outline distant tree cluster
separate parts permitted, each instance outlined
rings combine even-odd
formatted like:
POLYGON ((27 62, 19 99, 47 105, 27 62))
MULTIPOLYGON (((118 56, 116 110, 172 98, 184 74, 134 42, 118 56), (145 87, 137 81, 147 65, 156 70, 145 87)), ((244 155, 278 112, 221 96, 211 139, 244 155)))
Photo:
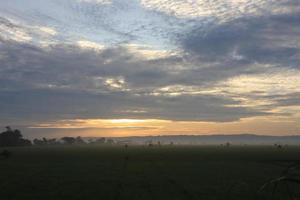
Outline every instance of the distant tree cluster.
POLYGON ((75 138, 73 137, 64 137, 60 139, 62 140, 64 144, 85 144, 86 142, 79 136, 75 138))
POLYGON ((55 145, 60 144, 59 141, 55 140, 57 139, 55 138, 50 139, 44 138, 40 139, 34 139, 33 142, 34 145, 55 145))
POLYGON ((89 140, 89 144, 104 144, 106 142, 106 138, 103 137, 95 140, 89 140))
POLYGON ((73 137, 64 137, 60 139, 52 138, 48 139, 46 138, 38 139, 34 139, 33 142, 34 145, 41 145, 39 146, 46 145, 58 145, 65 144, 69 145, 74 144, 85 144, 85 141, 79 136, 75 138, 73 137))
POLYGON ((6 146, 30 146, 32 144, 30 140, 24 139, 21 133, 18 129, 13 130, 11 127, 7 126, 5 131, 1 133, 0 134, 0 145, 1 147, 6 146))
POLYGON ((76 137, 63 137, 59 139, 54 138, 50 138, 34 139, 32 142, 28 139, 24 139, 22 135, 20 130, 16 129, 14 131, 11 127, 7 126, 5 131, 1 133, 0 134, 0 147, 19 146, 31 146, 33 141, 34 146, 35 145, 41 146, 46 145, 63 145, 61 144, 69 145, 73 145, 94 144, 113 144, 116 142, 112 139, 108 138, 108 139, 104 138, 104 137, 92 140, 86 141, 81 137, 80 136, 76 137))
POLYGON ((78 136, 79 137, 63 137, 59 139, 54 138, 50 139, 45 138, 39 139, 34 139, 33 142, 34 145, 40 145, 38 146, 47 145, 74 145, 93 144, 113 144, 115 143, 113 139, 107 139, 103 137, 101 138, 92 140, 92 139, 85 141, 82 137, 78 136))

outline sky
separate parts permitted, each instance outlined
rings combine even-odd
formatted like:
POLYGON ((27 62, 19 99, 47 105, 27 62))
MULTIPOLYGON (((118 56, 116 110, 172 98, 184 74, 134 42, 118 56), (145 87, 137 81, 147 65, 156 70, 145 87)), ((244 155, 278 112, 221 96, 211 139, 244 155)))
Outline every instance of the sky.
POLYGON ((241 134, 246 133, 272 135, 300 135, 300 2, 296 0, 109 0, 0 0, 0 126, 4 127, 8 125, 21 129, 27 137, 92 136, 103 136, 108 137, 138 135, 215 134, 241 134))

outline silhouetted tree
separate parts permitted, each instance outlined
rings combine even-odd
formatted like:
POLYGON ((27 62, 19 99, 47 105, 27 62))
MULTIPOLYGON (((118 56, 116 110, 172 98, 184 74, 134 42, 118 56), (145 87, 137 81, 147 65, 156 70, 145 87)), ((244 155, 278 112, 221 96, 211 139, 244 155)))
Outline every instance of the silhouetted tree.
POLYGON ((52 145, 56 145, 60 143, 55 139, 57 138, 52 138, 47 140, 47 144, 52 145))
POLYGON ((18 129, 14 130, 11 129, 11 127, 7 126, 5 131, 1 133, 0 134, 0 146, 26 146, 31 145, 31 141, 26 139, 23 139, 23 137, 21 133, 18 129))
POLYGON ((60 143, 54 138, 50 139, 44 138, 40 139, 34 139, 33 142, 35 145, 55 145, 60 143))
POLYGON ((75 138, 75 143, 78 144, 85 144, 85 141, 79 136, 75 138))
POLYGON ((146 143, 144 144, 148 145, 148 147, 154 146, 153 145, 153 144, 152 140, 148 140, 144 142, 146 143))
POLYGON ((45 145, 44 141, 39 139, 34 138, 36 139, 33 140, 33 144, 36 145, 45 145))
POLYGON ((114 144, 114 140, 112 139, 107 139, 106 142, 108 144, 114 144))
POLYGON ((11 152, 10 152, 7 150, 3 150, 0 154, 0 156, 3 156, 5 158, 9 158, 11 156, 11 152))
POLYGON ((274 144, 275 147, 279 149, 282 149, 284 147, 280 144, 274 144))
POLYGON ((20 140, 19 138, 19 146, 31 146, 32 144, 32 142, 30 140, 21 138, 20 140))
POLYGON ((106 140, 106 138, 102 137, 103 138, 96 139, 94 142, 94 143, 99 144, 104 144, 106 140))
POLYGON ((76 139, 72 137, 64 137, 60 139, 65 143, 63 144, 74 144, 76 141, 76 139))

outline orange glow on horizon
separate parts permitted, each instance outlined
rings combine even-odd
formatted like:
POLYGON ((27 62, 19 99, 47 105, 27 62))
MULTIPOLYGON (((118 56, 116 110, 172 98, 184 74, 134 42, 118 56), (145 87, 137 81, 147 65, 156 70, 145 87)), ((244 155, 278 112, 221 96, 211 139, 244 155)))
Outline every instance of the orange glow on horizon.
POLYGON ((176 121, 153 119, 83 119, 65 120, 49 123, 37 124, 28 128, 41 129, 51 129, 56 132, 66 132, 70 133, 75 132, 80 135, 85 136, 107 136, 105 137, 132 136, 159 135, 197 135, 220 134, 237 134, 248 133, 270 135, 282 135, 286 134, 295 135, 299 134, 300 127, 299 123, 300 119, 297 117, 293 120, 276 119, 278 117, 254 117, 252 118, 246 118, 239 121, 229 122, 212 122, 190 121, 176 121))
POLYGON ((135 123, 143 123, 147 121, 148 120, 134 119, 113 119, 109 120, 111 123, 118 124, 123 124, 132 123, 130 124, 135 123))

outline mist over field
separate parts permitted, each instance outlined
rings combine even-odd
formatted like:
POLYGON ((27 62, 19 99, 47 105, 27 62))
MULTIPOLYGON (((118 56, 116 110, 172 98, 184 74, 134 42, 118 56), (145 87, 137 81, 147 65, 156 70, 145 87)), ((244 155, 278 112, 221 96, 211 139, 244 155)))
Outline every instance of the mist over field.
POLYGON ((207 135, 203 136, 193 135, 186 136, 188 135, 161 136, 147 136, 141 137, 143 136, 137 137, 133 136, 129 137, 113 138, 116 142, 122 142, 132 144, 143 144, 152 143, 156 144, 159 142, 166 145, 173 143, 180 145, 226 145, 227 142, 233 145, 273 145, 277 144, 286 145, 300 145, 300 136, 265 136, 246 134, 241 135, 207 135))

